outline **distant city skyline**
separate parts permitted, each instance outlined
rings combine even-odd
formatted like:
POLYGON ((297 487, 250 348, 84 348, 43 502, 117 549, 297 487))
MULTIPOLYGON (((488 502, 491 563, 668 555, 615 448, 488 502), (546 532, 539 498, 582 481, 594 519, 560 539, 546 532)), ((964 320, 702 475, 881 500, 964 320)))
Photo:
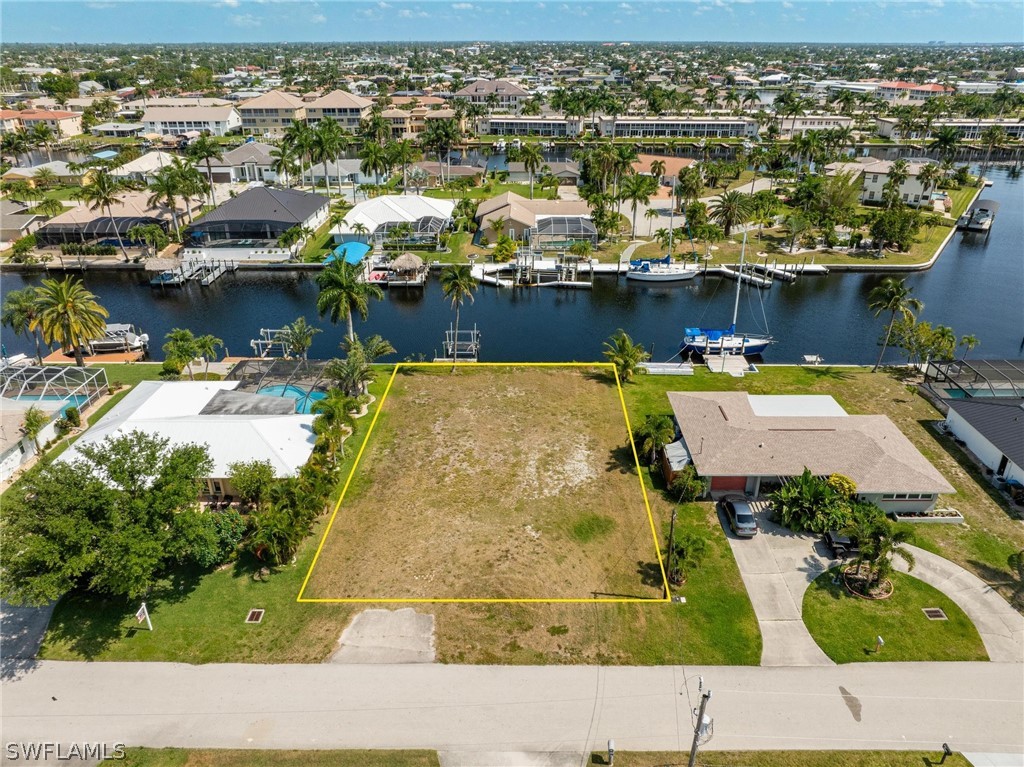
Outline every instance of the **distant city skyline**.
POLYGON ((578 0, 508 2, 504 0, 443 0, 351 2, 336 0, 189 0, 174 2, 137 0, 4 0, 0 8, 4 43, 213 43, 494 41, 796 43, 909 44, 944 43, 1024 43, 1024 0, 802 0, 667 0, 582 2, 578 0))

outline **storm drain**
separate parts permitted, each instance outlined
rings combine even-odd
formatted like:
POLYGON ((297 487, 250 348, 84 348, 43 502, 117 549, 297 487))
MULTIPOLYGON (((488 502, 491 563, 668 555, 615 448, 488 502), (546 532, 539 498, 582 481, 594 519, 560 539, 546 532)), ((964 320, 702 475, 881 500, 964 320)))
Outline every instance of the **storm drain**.
POLYGON ((251 609, 246 618, 245 623, 250 624, 258 624, 262 622, 264 616, 265 610, 261 609, 251 609))
POLYGON ((941 608, 923 608, 922 610, 927 618, 932 621, 937 621, 948 620, 947 616, 941 608))

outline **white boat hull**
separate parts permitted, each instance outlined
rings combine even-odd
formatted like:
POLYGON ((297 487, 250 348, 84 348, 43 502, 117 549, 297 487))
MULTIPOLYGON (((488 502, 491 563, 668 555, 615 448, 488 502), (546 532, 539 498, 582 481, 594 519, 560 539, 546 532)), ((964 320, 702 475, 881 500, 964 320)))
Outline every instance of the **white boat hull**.
POLYGON ((669 270, 652 269, 648 271, 631 270, 626 273, 627 279, 649 282, 673 282, 686 281, 692 279, 696 276, 697 272, 692 270, 669 270))
POLYGON ((705 336, 685 337, 681 348, 682 352, 696 352, 703 356, 736 355, 751 355, 763 353, 772 342, 771 338, 736 335, 727 335, 718 339, 709 341, 705 336))

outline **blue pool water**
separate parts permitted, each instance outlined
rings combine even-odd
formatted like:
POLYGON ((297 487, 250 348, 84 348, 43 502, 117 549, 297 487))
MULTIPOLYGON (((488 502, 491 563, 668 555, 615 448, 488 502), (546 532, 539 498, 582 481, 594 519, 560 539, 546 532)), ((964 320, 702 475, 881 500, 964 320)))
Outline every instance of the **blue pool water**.
POLYGON ((64 417, 68 408, 75 407, 81 410, 84 405, 89 401, 87 395, 69 395, 65 396, 55 395, 40 395, 24 394, 15 398, 19 401, 50 402, 65 402, 60 411, 60 416, 64 417))
POLYGON ((296 401, 296 413, 309 414, 315 402, 326 397, 325 393, 317 391, 309 391, 294 385, 270 385, 259 389, 257 393, 269 396, 277 396, 288 397, 296 401))

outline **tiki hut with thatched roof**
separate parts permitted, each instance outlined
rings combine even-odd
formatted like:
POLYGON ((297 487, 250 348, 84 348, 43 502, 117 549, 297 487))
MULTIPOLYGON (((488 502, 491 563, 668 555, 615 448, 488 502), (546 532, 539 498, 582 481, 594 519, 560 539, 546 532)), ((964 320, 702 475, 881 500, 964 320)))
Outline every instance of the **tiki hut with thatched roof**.
POLYGON ((427 269, 423 259, 412 253, 407 252, 400 255, 391 262, 388 280, 388 285, 422 286, 425 282, 425 277, 427 269))

